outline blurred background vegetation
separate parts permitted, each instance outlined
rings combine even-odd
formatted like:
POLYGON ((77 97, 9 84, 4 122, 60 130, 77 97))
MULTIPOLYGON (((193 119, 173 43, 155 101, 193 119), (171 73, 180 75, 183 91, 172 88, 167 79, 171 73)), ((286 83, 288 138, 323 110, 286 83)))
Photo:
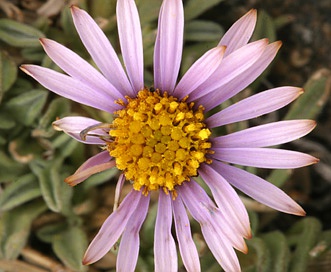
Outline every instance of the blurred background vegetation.
MULTIPOLYGON (((63 182, 64 178, 74 172, 86 159, 99 151, 97 147, 84 145, 71 139, 63 133, 55 132, 51 125, 56 118, 71 115, 89 116, 104 122, 112 122, 110 115, 59 97, 46 90, 18 69, 19 64, 32 63, 59 70, 44 53, 37 38, 46 37, 58 41, 87 59, 91 60, 81 43, 72 22, 68 6, 75 4, 88 11, 95 19, 119 52, 115 12, 116 0, 12 0, 0 0, 0 271, 44 272, 49 271, 115 271, 116 247, 100 261, 90 267, 83 267, 81 263, 82 256, 88 244, 113 208, 114 190, 118 175, 117 171, 109 170, 94 176, 73 189, 63 182)), ((317 120, 318 126, 310 135, 282 147, 309 153, 321 159, 319 164, 293 171, 285 170, 263 171, 251 168, 247 170, 262 176, 281 188, 303 206, 309 216, 301 218, 276 212, 242 195, 242 199, 249 210, 254 238, 248 241, 249 253, 245 255, 238 253, 243 271, 331 271, 331 114, 330 99, 331 77, 330 69, 331 59, 331 7, 328 0, 303 0, 299 1, 283 0, 184 0, 185 10, 185 42, 181 74, 208 49, 216 45, 224 32, 241 16, 252 8, 258 8, 258 23, 252 40, 267 37, 270 41, 283 40, 283 47, 273 64, 251 86, 229 101, 219 106, 222 108, 252 94, 270 88, 284 85, 303 86, 306 92, 289 107, 253 120, 229 126, 217 133, 225 133, 276 120, 306 118, 317 120)), ((152 84, 152 57, 160 0, 136 0, 139 10, 143 29, 146 85, 152 84)), ((153 271, 153 231, 156 209, 153 203, 141 233, 141 249, 136 271, 153 271)), ((206 246, 197 223, 192 221, 192 228, 201 259, 202 271, 220 271, 220 267, 206 246)), ((179 271, 186 271, 180 263, 179 271)), ((129 185, 123 191, 131 189, 129 185)))

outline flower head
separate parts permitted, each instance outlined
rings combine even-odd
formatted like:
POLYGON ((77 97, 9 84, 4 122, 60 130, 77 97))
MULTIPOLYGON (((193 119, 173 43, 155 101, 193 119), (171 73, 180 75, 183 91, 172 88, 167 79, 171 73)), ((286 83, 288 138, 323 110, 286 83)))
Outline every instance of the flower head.
POLYGON ((118 183, 119 191, 125 180, 132 181, 133 188, 120 205, 107 219, 87 250, 83 262, 87 264, 95 262, 104 256, 121 236, 117 260, 117 271, 134 271, 139 251, 139 231, 146 217, 151 193, 159 192, 158 214, 156 219, 154 249, 156 271, 177 271, 177 252, 171 229, 173 218, 181 256, 187 271, 200 271, 198 252, 193 241, 186 209, 200 223, 203 236, 216 259, 226 271, 239 271, 240 267, 234 248, 243 252, 248 251, 244 239, 252 237, 247 211, 233 187, 277 210, 296 215, 305 215, 304 210, 281 190, 259 177, 230 164, 268 168, 297 168, 317 162, 316 158, 299 152, 269 148, 302 137, 314 128, 316 122, 308 120, 283 121, 262 125, 225 135, 212 137, 213 128, 263 115, 285 106, 302 94, 302 89, 294 87, 283 87, 271 89, 242 100, 206 118, 204 114, 238 93, 255 80, 272 61, 280 47, 280 42, 270 43, 264 39, 249 43, 256 21, 256 10, 251 10, 234 24, 215 47, 198 59, 177 83, 182 54, 184 18, 182 0, 164 0, 161 7, 154 53, 154 87, 144 86, 142 36, 137 8, 133 0, 117 0, 118 30, 125 72, 111 44, 92 18, 84 11, 76 7, 71 7, 74 23, 82 41, 100 72, 72 51, 52 40, 40 39, 47 54, 67 75, 34 65, 24 65, 20 68, 53 92, 80 103, 114 114, 114 122, 107 124, 85 117, 66 117, 54 122, 54 128, 63 131, 83 143, 103 146, 103 151, 87 160, 74 174, 65 180, 71 185, 76 185, 95 173, 114 167, 122 171, 118 183), (213 201, 197 182, 192 179, 199 175, 209 187, 213 197, 213 201))

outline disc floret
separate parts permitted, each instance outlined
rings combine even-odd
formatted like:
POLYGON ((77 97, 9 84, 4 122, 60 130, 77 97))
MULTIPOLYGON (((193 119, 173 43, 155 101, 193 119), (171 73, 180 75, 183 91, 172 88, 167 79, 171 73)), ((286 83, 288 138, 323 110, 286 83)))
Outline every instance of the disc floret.
POLYGON ((210 152, 211 144, 208 140, 211 134, 204 121, 204 108, 200 105, 195 111, 193 102, 186 103, 187 97, 180 101, 176 98, 167 94, 166 92, 162 93, 158 90, 152 91, 145 89, 139 92, 136 98, 126 97, 127 103, 120 101, 124 108, 117 111, 116 116, 112 124, 112 128, 109 133, 113 140, 107 144, 107 148, 111 156, 115 158, 118 169, 123 170, 125 177, 133 182, 133 186, 135 190, 139 190, 144 186, 144 193, 162 188, 166 192, 173 192, 176 185, 180 185, 185 181, 189 181, 190 177, 197 176, 197 171, 201 163, 205 162, 210 163, 210 159, 206 158, 206 154, 210 152))

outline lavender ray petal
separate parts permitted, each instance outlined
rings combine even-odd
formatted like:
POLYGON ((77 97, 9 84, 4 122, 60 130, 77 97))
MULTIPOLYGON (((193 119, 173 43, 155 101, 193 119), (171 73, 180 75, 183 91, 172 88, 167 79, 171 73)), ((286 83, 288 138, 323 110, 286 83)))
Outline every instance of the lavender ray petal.
POLYGON ((97 129, 93 130, 92 135, 87 134, 86 138, 87 139, 83 140, 80 135, 81 131, 91 126, 95 125, 100 124, 100 122, 90 118, 78 116, 73 116, 69 117, 65 117, 55 121, 52 124, 54 129, 58 131, 63 131, 70 136, 76 140, 83 143, 88 144, 93 144, 104 145, 105 141, 100 139, 99 137, 104 137, 109 135, 107 131, 101 129, 97 129))
POLYGON ((217 137, 212 140, 213 147, 218 148, 229 148, 250 147, 254 148, 271 146, 286 143, 302 137, 310 132, 316 126, 316 122, 312 120, 290 120, 288 121, 280 121, 262 125, 246 129, 226 135, 217 137))
POLYGON ((103 151, 93 156, 86 161, 78 168, 74 174, 66 178, 65 180, 69 185, 74 186, 82 182, 92 175, 99 172, 106 170, 110 168, 115 167, 115 161, 109 161, 113 158, 110 156, 108 151, 103 151))
POLYGON ((222 63, 210 77, 193 92, 191 93, 190 98, 192 100, 196 100, 202 97, 207 97, 209 93, 213 93, 214 91, 219 89, 230 82, 234 81, 234 80, 238 81, 239 76, 241 81, 241 75, 251 67, 256 66, 255 63, 259 60, 266 48, 268 43, 268 39, 263 39, 258 41, 250 43, 240 48, 225 58, 223 59, 222 63))
POLYGON ((240 199, 238 195, 235 191, 223 177, 212 168, 212 166, 207 165, 203 165, 199 170, 199 174, 211 190, 214 198, 218 206, 223 213, 225 218, 228 219, 230 225, 236 225, 242 236, 249 239, 251 236, 251 232, 249 219, 247 211, 245 207, 240 199))
POLYGON ((90 64, 75 53, 62 45, 54 41, 44 38, 40 40, 42 45, 45 51, 50 58, 64 71, 72 77, 81 81, 89 86, 90 88, 95 89, 105 94, 105 95, 109 95, 115 100, 120 98, 124 99, 124 96, 102 75, 93 67, 90 64))
MULTIPOLYGON (((281 42, 274 42, 274 43, 267 45, 264 51, 258 60, 251 66, 236 77, 226 82, 223 82, 222 85, 210 90, 208 94, 206 93, 198 99, 196 99, 196 103, 203 105, 207 111, 215 107, 238 93, 245 88, 255 80, 266 68, 270 64, 274 58, 281 45, 281 42)), ((234 52, 233 54, 240 50, 245 47, 243 47, 234 52)), ((224 61, 229 58, 232 54, 223 60, 224 61)), ((200 86, 199 89, 204 86, 200 86)))
POLYGON ((318 159, 310 155, 296 151, 276 149, 274 148, 233 148, 212 148, 216 153, 212 155, 213 158, 230 163, 248 166, 273 169, 290 169, 297 168, 309 165, 318 162, 318 159))
POLYGON ((221 237, 226 237, 230 244, 237 249, 243 252, 247 252, 247 247, 244 241, 243 237, 240 232, 236 227, 238 226, 230 225, 227 219, 221 211, 215 205, 211 200, 207 194, 195 181, 191 180, 190 182, 182 185, 177 189, 182 188, 182 191, 185 190, 185 196, 182 197, 184 203, 187 207, 195 220, 199 222, 202 228, 203 229, 207 224, 219 232, 221 237), (190 195, 191 200, 186 197, 190 195), (192 201, 189 204, 188 201, 192 201))
POLYGON ((225 271, 240 271, 240 264, 231 243, 226 235, 224 234, 223 229, 228 227, 221 228, 223 222, 217 222, 220 220, 215 215, 215 211, 217 208, 209 205, 208 195, 206 199, 205 193, 201 193, 201 190, 197 190, 193 187, 197 187, 193 180, 188 184, 186 183, 178 188, 179 195, 182 199, 185 205, 193 217, 200 223, 201 227, 202 233, 208 246, 216 259, 225 271))
POLYGON ((180 98, 182 98, 188 95, 196 89, 200 85, 209 78, 212 73, 220 66, 225 50, 225 47, 221 46, 220 47, 216 47, 208 51, 194 63, 179 82, 174 91, 173 94, 178 94, 180 98))
POLYGON ((201 271, 198 252, 193 240, 191 232, 190 223, 184 206, 181 199, 179 197, 172 201, 172 205, 174 217, 176 232, 180 253, 185 267, 187 271, 194 271, 199 272, 201 271))
POLYGON ((75 6, 72 6, 71 9, 72 14, 74 23, 78 33, 84 45, 88 51, 94 61, 98 67, 112 85, 124 95, 134 95, 134 92, 115 51, 106 36, 97 24, 89 14, 83 10, 75 6))
POLYGON ((236 50, 248 43, 253 33, 256 23, 257 17, 257 13, 255 9, 252 9, 234 23, 228 31, 224 35, 218 45, 225 45, 227 48, 225 54, 227 56, 236 50))
POLYGON ((217 161, 213 161, 213 168, 219 172, 229 183, 246 194, 259 202, 279 211, 291 214, 300 215, 302 216, 306 214, 303 209, 292 199, 281 190, 277 187, 263 179, 257 176, 238 168, 217 161))
POLYGON ((182 0, 164 0, 161 7, 159 16, 157 37, 156 38, 154 53, 154 87, 172 94, 173 90, 174 90, 178 75, 182 56, 184 24, 184 16, 182 0))
POLYGON ((135 92, 136 93, 144 88, 144 77, 143 50, 142 35, 139 16, 137 8, 133 0, 118 0, 116 10, 118 27, 118 31, 120 42, 121 49, 127 73, 131 82, 131 84, 135 92))
POLYGON ((205 226, 207 227, 202 228, 202 233, 205 240, 209 248, 217 261, 225 271, 232 272, 241 272, 240 264, 237 257, 235 252, 230 243, 225 238, 221 239, 217 230, 209 226, 205 226))
POLYGON ((22 65, 21 69, 40 83, 41 85, 59 95, 77 102, 83 104, 102 110, 109 112, 113 112, 120 107, 118 106, 110 96, 105 95, 105 94, 91 88, 89 86, 78 80, 57 72, 50 69, 34 65, 22 65))
POLYGON ((294 100, 304 92, 301 88, 291 87, 279 87, 262 92, 249 97, 238 102, 220 111, 206 119, 206 122, 210 128, 224 125, 245 120, 252 119, 279 109, 285 106, 294 100))
POLYGON ((143 197, 140 191, 132 190, 125 198, 117 210, 110 215, 103 224, 101 228, 98 233, 90 244, 87 250, 83 259, 83 264, 90 264, 95 262, 102 258, 106 254, 119 238, 123 232, 132 214, 135 210, 141 198, 143 197))
POLYGON ((171 272, 176 272, 178 268, 177 259, 176 246, 173 238, 171 232, 172 219, 171 204, 171 194, 166 195, 161 189, 160 191, 159 197, 158 210, 156 220, 154 237, 154 249, 155 271, 158 272, 168 271, 171 272))
POLYGON ((109 153, 106 149, 106 151, 103 151, 93 156, 83 163, 76 171, 76 172, 85 170, 96 165, 110 161, 112 157, 110 157, 109 153))
POLYGON ((137 206, 127 224, 123 233, 120 244, 117 258, 117 262, 116 266, 119 271, 124 271, 126 272, 135 271, 135 267, 138 259, 140 240, 139 239, 139 232, 142 225, 147 215, 150 198, 149 194, 148 196, 142 196, 137 206))

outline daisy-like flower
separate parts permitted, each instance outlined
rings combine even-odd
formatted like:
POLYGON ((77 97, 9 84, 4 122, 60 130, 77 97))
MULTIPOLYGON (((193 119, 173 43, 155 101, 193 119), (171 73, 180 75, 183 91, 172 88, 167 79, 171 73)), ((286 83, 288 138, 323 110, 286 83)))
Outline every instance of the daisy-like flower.
POLYGON ((304 216, 304 210, 280 189, 257 176, 236 167, 231 164, 273 169, 278 168, 290 169, 317 163, 317 158, 299 152, 269 148, 302 137, 315 127, 315 122, 310 120, 296 120, 275 122, 246 129, 226 135, 211 137, 213 128, 267 114, 288 104, 302 93, 302 89, 294 87, 275 88, 256 94, 205 118, 205 113, 237 94, 255 80, 273 60, 280 46, 280 42, 269 43, 264 39, 249 43, 256 21, 256 10, 251 10, 231 27, 216 46, 200 57, 177 83, 182 54, 184 21, 182 0, 164 0, 161 7, 154 53, 154 87, 144 86, 144 74, 142 36, 137 8, 133 0, 117 0, 118 31, 125 72, 111 44, 96 23, 85 11, 73 6, 71 10, 75 26, 82 41, 100 72, 72 51, 54 41, 42 38, 41 42, 47 54, 67 75, 43 67, 32 65, 23 65, 21 69, 51 91, 74 101, 114 114, 114 121, 108 125, 86 117, 66 117, 54 122, 55 129, 63 131, 77 140, 87 144, 102 145, 103 151, 87 160, 74 174, 65 180, 71 185, 76 185, 95 173, 114 167, 122 171, 116 189, 117 198, 125 180, 130 181, 133 188, 113 213, 109 216, 88 248, 82 263, 89 264, 101 259, 121 237, 117 260, 117 271, 134 271, 139 252, 139 231, 147 214, 151 193, 158 192, 159 201, 155 229, 154 254, 156 271, 177 271, 177 255, 175 242, 171 232, 173 220, 180 252, 186 271, 200 271, 199 256, 192 237, 187 211, 199 222, 205 241, 218 262, 227 271, 240 271, 240 266, 234 249, 247 253, 245 240, 251 237, 250 225, 247 212, 233 186, 260 202, 282 212, 304 216), (193 177, 200 176, 211 190, 213 201, 193 177))

